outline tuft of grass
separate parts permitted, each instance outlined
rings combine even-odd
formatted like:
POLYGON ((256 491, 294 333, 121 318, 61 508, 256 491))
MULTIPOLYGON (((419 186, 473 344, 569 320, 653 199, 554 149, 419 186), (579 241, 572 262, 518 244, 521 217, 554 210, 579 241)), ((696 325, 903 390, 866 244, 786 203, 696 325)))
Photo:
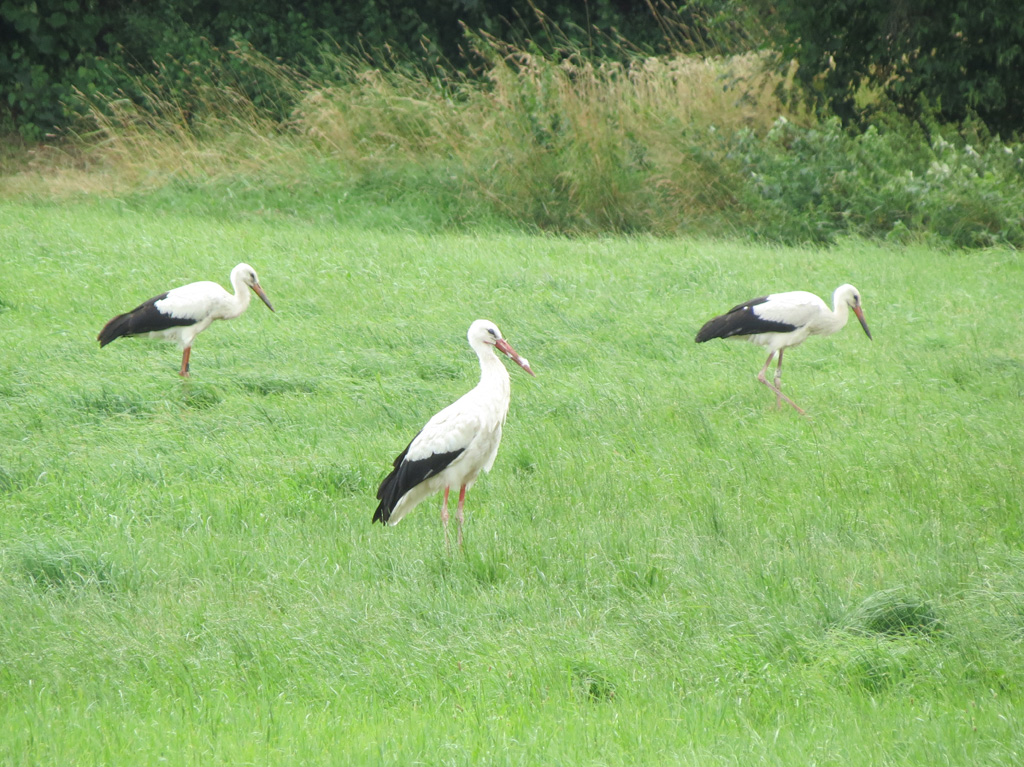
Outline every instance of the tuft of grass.
POLYGON ((894 694, 894 689, 902 684, 912 686, 916 679, 926 675, 930 655, 926 646, 910 641, 879 641, 875 639, 834 635, 815 662, 821 664, 833 677, 831 682, 839 686, 863 691, 870 695, 894 694))
POLYGON ((119 584, 119 572, 117 566, 106 556, 93 550, 88 546, 77 545, 62 541, 46 542, 37 541, 31 544, 22 544, 16 551, 17 570, 35 586, 48 590, 63 592, 72 592, 77 589, 93 587, 105 590, 115 589, 119 584))
POLYGON ((481 586, 492 587, 498 586, 511 576, 517 563, 511 552, 504 550, 492 545, 483 550, 467 552, 466 568, 471 577, 481 586))
POLYGON ((293 482, 299 488, 315 490, 329 497, 354 496, 358 494, 365 494, 371 490, 372 481, 367 478, 358 467, 331 462, 318 462, 294 471, 293 482))
POLYGON ((19 477, 4 466, 0 466, 0 493, 10 493, 21 488, 21 482, 19 477))
POLYGON ((942 622, 931 604, 899 589, 887 589, 875 593, 866 598, 848 617, 844 625, 847 630, 855 633, 874 634, 889 636, 894 636, 911 634, 928 635, 942 630, 942 622))
POLYGON ((585 702, 592 702, 599 703, 615 700, 617 687, 601 669, 591 663, 583 662, 571 663, 570 670, 571 685, 574 693, 585 702))
POLYGON ((240 378, 236 383, 238 387, 246 391, 265 396, 284 394, 308 394, 317 392, 319 385, 314 379, 298 379, 279 376, 268 375, 257 378, 247 377, 240 378))
POLYGON ((74 410, 84 415, 101 417, 122 416, 141 417, 149 414, 152 409, 152 404, 136 393, 125 393, 104 388, 99 390, 84 390, 69 397, 69 406, 74 410))
POLYGON ((203 410, 217 406, 224 400, 224 395, 216 385, 204 384, 187 381, 181 390, 181 402, 183 407, 193 410, 203 410))

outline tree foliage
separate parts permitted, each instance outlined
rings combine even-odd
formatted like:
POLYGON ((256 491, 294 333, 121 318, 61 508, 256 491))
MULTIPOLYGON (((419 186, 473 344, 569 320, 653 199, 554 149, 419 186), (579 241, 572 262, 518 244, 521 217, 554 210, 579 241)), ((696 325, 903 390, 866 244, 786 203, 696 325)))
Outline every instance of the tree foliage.
POLYGON ((1018 0, 819 0, 813 4, 802 0, 779 0, 773 4, 784 33, 785 49, 800 62, 800 75, 820 101, 848 123, 870 114, 870 93, 879 94, 906 116, 955 124, 976 115, 993 131, 1007 137, 1024 126, 1024 14, 1018 0))

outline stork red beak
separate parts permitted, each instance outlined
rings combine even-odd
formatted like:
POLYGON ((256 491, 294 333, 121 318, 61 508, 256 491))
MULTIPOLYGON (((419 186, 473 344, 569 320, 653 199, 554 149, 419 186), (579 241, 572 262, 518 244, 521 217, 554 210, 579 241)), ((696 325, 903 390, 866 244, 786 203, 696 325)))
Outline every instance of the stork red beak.
POLYGON ((535 377, 534 373, 530 367, 528 361, 517 353, 505 339, 498 339, 495 343, 496 348, 508 356, 528 373, 535 377))
POLYGON ((261 286, 258 283, 252 286, 254 291, 259 297, 266 305, 271 311, 275 311, 270 301, 261 286))
POLYGON ((870 340, 873 340, 872 336, 865 319, 862 308, 859 306, 854 306, 853 310, 857 317, 864 331, 870 340))

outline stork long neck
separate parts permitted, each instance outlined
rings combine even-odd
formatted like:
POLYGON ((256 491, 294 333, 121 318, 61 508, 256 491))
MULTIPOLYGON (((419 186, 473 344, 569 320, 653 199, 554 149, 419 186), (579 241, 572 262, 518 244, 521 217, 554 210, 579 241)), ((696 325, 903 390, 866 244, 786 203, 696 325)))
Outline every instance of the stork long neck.
POLYGON ((240 315, 248 308, 251 298, 250 290, 240 274, 232 274, 231 280, 234 292, 230 302, 229 310, 224 315, 224 319, 231 319, 240 315))
POLYGON ((825 316, 820 323, 819 335, 829 335, 840 330, 846 325, 848 320, 850 307, 845 299, 841 299, 838 295, 833 295, 833 311, 825 316))
POLYGON ((502 399, 507 402, 510 395, 510 378, 507 370, 492 346, 486 344, 483 348, 477 349, 481 372, 478 388, 484 390, 497 392, 502 399))

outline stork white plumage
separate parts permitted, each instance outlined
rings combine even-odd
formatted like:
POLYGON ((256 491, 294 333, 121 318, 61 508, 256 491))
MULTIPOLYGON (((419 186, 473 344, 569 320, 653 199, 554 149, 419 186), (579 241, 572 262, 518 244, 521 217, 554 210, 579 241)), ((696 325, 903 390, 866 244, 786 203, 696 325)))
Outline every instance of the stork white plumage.
POLYGON ((230 279, 235 294, 229 293, 217 283, 209 281, 199 281, 175 288, 150 299, 129 312, 116 316, 106 324, 97 337, 102 347, 120 337, 143 335, 177 342, 183 349, 180 376, 188 378, 191 347, 196 336, 208 327, 214 320, 236 318, 247 309, 251 299, 249 287, 255 292, 272 312, 273 307, 260 284, 254 268, 241 262, 232 269, 230 279))
POLYGON ((458 531, 458 544, 462 543, 465 495, 481 472, 490 471, 497 453, 510 400, 510 376, 494 350, 500 350, 531 375, 535 375, 529 365, 504 339, 496 325, 488 320, 478 319, 471 324, 467 334, 468 342, 479 358, 481 376, 476 387, 432 417, 394 462, 392 471, 382 482, 377 493, 379 503, 372 521, 394 526, 421 501, 443 488, 444 494, 441 515, 447 544, 448 540, 448 496, 451 488, 460 487, 456 516, 458 531))
POLYGON ((811 335, 830 335, 845 327, 851 308, 856 315, 868 338, 872 338, 862 310, 860 294, 854 286, 846 283, 837 288, 833 296, 834 309, 830 310, 821 298, 804 290, 773 294, 739 304, 727 312, 708 321, 696 335, 696 342, 700 343, 716 338, 744 337, 753 343, 769 348, 770 353, 764 365, 756 378, 777 394, 776 407, 784 400, 802 414, 803 410, 781 391, 781 366, 784 349, 798 345, 811 335), (776 352, 778 356, 773 385, 767 379, 765 374, 776 352))

